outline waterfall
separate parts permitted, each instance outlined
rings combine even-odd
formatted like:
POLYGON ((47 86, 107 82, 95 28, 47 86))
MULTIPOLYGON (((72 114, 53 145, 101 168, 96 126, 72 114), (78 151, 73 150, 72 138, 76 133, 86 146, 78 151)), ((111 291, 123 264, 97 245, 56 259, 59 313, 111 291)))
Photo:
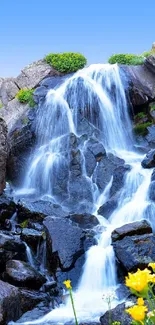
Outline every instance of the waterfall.
MULTIPOLYGON (((55 200, 54 188, 56 183, 55 174, 59 173, 63 164, 69 169, 69 159, 64 150, 64 146, 69 148, 69 141, 67 135, 73 132, 77 137, 82 135, 80 123, 81 118, 87 118, 92 125, 100 131, 100 138, 106 151, 114 154, 119 157, 124 159, 126 164, 130 165, 131 169, 126 175, 124 185, 121 191, 117 207, 110 217, 108 221, 101 216, 97 215, 98 207, 108 200, 112 179, 107 186, 103 193, 99 192, 96 183, 93 206, 93 210, 97 217, 103 230, 97 234, 97 238, 98 244, 90 248, 86 255, 86 261, 83 269, 83 273, 74 296, 75 305, 79 321, 92 320, 97 320, 108 309, 107 305, 103 300, 103 295, 111 290, 115 291, 118 285, 116 276, 115 259, 113 248, 111 244, 111 233, 114 229, 127 223, 147 218, 145 211, 147 207, 150 203, 148 197, 148 190, 152 171, 141 168, 142 155, 134 151, 134 142, 125 91, 119 68, 117 65, 110 65, 93 65, 78 72, 64 82, 61 86, 54 90, 50 90, 47 96, 45 105, 39 108, 37 125, 38 145, 34 154, 30 159, 30 167, 26 176, 24 186, 28 190, 33 191, 42 196, 50 196, 55 200)), ((54 324, 58 322, 65 322, 73 320, 73 313, 69 299, 65 305, 62 305, 39 320, 25 323, 26 324, 54 324)), ((117 295, 112 303, 112 306, 118 305, 118 301, 117 295)), ((94 184, 92 178, 88 179, 94 190, 94 184)), ((83 168, 83 174, 85 175, 85 168, 83 168)), ((80 149, 83 153, 84 147, 80 149)))
POLYGON ((35 268, 35 265, 31 250, 29 246, 28 246, 26 242, 24 242, 26 249, 26 253, 28 262, 30 265, 31 266, 35 268))

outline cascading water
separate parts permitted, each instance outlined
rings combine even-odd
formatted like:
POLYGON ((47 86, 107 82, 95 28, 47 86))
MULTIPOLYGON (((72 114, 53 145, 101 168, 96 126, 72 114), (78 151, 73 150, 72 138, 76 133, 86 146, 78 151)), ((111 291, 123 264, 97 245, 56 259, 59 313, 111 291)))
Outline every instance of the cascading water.
MULTIPOLYGON (((76 73, 57 89, 49 91, 45 106, 39 108, 38 115, 37 131, 38 137, 38 146, 31 160, 31 164, 24 185, 25 189, 43 196, 50 196, 56 200, 55 189, 56 183, 55 174, 59 174, 63 163, 69 170, 69 159, 64 150, 64 146, 69 149, 69 142, 66 135, 73 133, 78 136, 82 135, 80 119, 85 117, 96 128, 100 131, 100 138, 107 152, 110 152, 125 160, 126 164, 130 165, 131 169, 126 175, 124 187, 120 193, 118 205, 115 211, 113 212, 108 221, 102 217, 97 215, 97 209, 108 199, 112 178, 103 193, 100 193, 93 179, 88 177, 83 165, 83 174, 91 184, 95 192, 92 212, 96 214, 100 223, 100 228, 96 237, 99 245, 91 247, 87 253, 82 277, 74 296, 76 309, 79 320, 87 320, 92 321, 96 319, 107 310, 107 306, 102 299, 103 294, 111 290, 115 290, 117 286, 114 251, 111 245, 111 232, 117 227, 133 221, 140 220, 147 217, 146 209, 150 203, 148 197, 148 191, 151 175, 151 170, 144 170, 141 166, 141 161, 143 157, 134 151, 133 147, 134 141, 132 137, 131 127, 124 87, 120 75, 120 71, 117 65, 93 65, 76 73)), ((66 304, 52 311, 47 315, 40 319, 26 324, 44 324, 60 322, 65 322, 73 319, 72 309, 69 300, 66 304)), ((113 302, 113 306, 118 303, 117 297, 113 302)), ((83 152, 85 146, 79 150, 83 152)))

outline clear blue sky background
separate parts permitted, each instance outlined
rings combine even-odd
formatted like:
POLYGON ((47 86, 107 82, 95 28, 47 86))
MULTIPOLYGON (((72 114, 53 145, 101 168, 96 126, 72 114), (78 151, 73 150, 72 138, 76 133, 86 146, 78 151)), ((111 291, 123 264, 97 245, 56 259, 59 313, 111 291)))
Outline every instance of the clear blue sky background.
POLYGON ((16 76, 24 66, 43 57, 50 52, 75 51, 83 53, 87 58, 89 63, 102 63, 106 62, 109 56, 115 53, 140 53, 151 48, 152 42, 155 41, 155 0, 144 1, 134 0, 72 0, 1 0, 0 7, 1 14, 0 23, 0 77, 11 76, 16 76))

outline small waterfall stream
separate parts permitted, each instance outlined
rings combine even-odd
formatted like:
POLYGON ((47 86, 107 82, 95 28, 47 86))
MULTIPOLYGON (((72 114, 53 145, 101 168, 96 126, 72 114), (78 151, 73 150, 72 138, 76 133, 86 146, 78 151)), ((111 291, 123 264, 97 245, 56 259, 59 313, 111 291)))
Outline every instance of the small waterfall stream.
MULTIPOLYGON (((69 164, 68 157, 64 155, 63 145, 70 147, 65 134, 73 133, 80 136, 79 116, 80 112, 84 117, 87 117, 90 123, 101 131, 102 138, 102 142, 107 152, 114 153, 116 156, 124 159, 126 164, 130 165, 131 169, 126 175, 123 189, 121 191, 117 207, 110 217, 108 221, 101 216, 97 215, 97 210, 108 198, 112 182, 112 178, 103 193, 99 192, 96 184, 89 178, 92 185, 92 189, 96 189, 94 199, 93 213, 97 216, 103 231, 97 234, 98 245, 91 247, 87 253, 83 273, 74 296, 76 309, 79 320, 98 320, 99 316, 107 310, 107 306, 102 298, 104 293, 117 288, 117 282, 115 264, 115 257, 111 241, 111 233, 115 228, 131 222, 147 218, 145 211, 147 207, 150 203, 148 197, 148 190, 152 171, 141 168, 141 163, 143 156, 134 151, 131 123, 129 116, 125 92, 119 69, 117 65, 93 65, 78 72, 72 77, 65 81, 63 85, 54 90, 50 90, 48 94, 45 107, 40 107, 38 113, 38 145, 34 154, 30 161, 30 167, 25 179, 24 184, 25 191, 36 193, 38 195, 49 196, 55 199, 54 191, 55 183, 55 174, 59 172, 63 163, 69 169, 69 164), (95 107, 98 111, 99 119, 96 119, 95 107)), ((69 299, 67 303, 52 311, 41 319, 35 321, 24 323, 27 324, 54 324, 58 322, 64 323, 74 319, 69 299)), ((117 296, 113 302, 113 306, 119 303, 117 296)), ((83 167, 83 173, 86 173, 83 167)))

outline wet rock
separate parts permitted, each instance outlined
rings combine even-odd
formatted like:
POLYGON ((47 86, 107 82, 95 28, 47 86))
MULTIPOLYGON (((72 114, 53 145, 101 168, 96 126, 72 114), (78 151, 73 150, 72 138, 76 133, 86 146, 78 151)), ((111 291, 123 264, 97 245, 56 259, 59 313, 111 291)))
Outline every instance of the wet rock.
POLYGON ((40 86, 46 87, 49 91, 49 89, 54 89, 54 88, 59 86, 63 83, 66 78, 70 76, 71 75, 68 75, 64 76, 58 76, 48 77, 43 80, 40 82, 40 86))
POLYGON ((120 240, 127 236, 131 236, 138 235, 148 234, 152 233, 152 229, 150 225, 146 220, 142 220, 142 221, 130 223, 123 226, 115 229, 112 233, 112 241, 114 242, 118 240, 120 240))
POLYGON ((98 211, 98 214, 103 216, 104 218, 108 219, 117 207, 118 203, 118 196, 116 195, 111 198, 100 207, 98 211))
POLYGON ((0 194, 2 193, 5 187, 6 183, 6 171, 7 153, 7 128, 6 124, 4 120, 0 118, 0 194))
POLYGON ((85 164, 86 172, 89 178, 90 177, 91 177, 95 169, 96 165, 96 159, 92 152, 89 149, 88 147, 84 154, 85 158, 85 164))
POLYGON ((29 246, 35 251, 36 251, 39 243, 43 240, 43 236, 42 232, 32 229, 28 228, 24 228, 22 231, 21 236, 20 236, 22 240, 28 244, 28 246, 29 246))
MULTIPOLYGON (((122 323, 126 325, 130 325, 132 320, 131 321, 131 317, 125 312, 125 303, 121 303, 123 304, 119 304, 118 306, 111 310, 111 314, 112 322, 118 321, 119 322, 122 324, 122 323)), ((107 311, 100 319, 101 325, 109 325, 109 312, 107 311)))
POLYGON ((78 225, 67 218, 62 219, 55 217, 47 217, 44 221, 44 225, 46 229, 47 241, 47 256, 48 266, 51 270, 55 271, 59 267, 64 271, 73 268, 77 259, 84 254, 85 250, 86 250, 94 243, 93 234, 85 231, 78 226, 78 225))
POLYGON ((86 214, 75 214, 67 216, 66 218, 68 218, 72 221, 78 224, 80 228, 85 229, 91 229, 98 225, 99 223, 98 219, 93 215, 88 214, 84 213, 86 214))
POLYGON ((24 244, 20 239, 18 236, 9 235, 4 233, 1 230, 0 235, 0 272, 2 272, 5 270, 5 266, 7 262, 11 259, 19 259, 26 260, 26 249, 24 244))
POLYGON ((46 294, 42 292, 34 291, 35 290, 20 289, 20 297, 21 307, 22 313, 24 313, 30 310, 31 310, 37 305, 41 302, 47 300, 48 302, 48 298, 46 294))
POLYGON ((151 168, 155 167, 155 150, 150 150, 146 155, 142 162, 141 163, 142 167, 145 168, 151 168))
POLYGON ((127 272, 128 271, 136 271, 138 267, 139 268, 146 268, 150 261, 151 262, 155 260, 155 236, 152 234, 146 234, 142 235, 128 236, 125 237, 121 240, 117 240, 117 241, 113 243, 113 245, 117 259, 127 272))
POLYGON ((5 196, 6 195, 1 195, 0 198, 0 224, 1 228, 3 228, 5 220, 6 219, 10 219, 16 211, 16 204, 10 199, 5 196))
POLYGON ((152 174, 151 177, 151 182, 154 181, 155 181, 155 169, 154 169, 152 174))
POLYGON ((122 165, 124 166, 120 166, 115 169, 113 174, 113 178, 112 185, 110 191, 110 195, 112 196, 116 194, 124 185, 124 184, 126 173, 132 168, 128 165, 122 165))
POLYGON ((102 144, 95 139, 91 138, 87 143, 86 146, 85 153, 84 151, 85 161, 86 171, 88 176, 91 177, 95 169, 97 162, 101 160, 101 159, 105 154, 105 150, 102 144))
POLYGON ((149 186, 149 196, 150 200, 155 201, 155 181, 152 181, 149 186))
POLYGON ((34 133, 31 128, 31 122, 29 125, 29 119, 26 118, 26 123, 20 124, 18 126, 15 130, 9 133, 9 148, 10 146, 7 168, 7 172, 9 180, 11 180, 13 184, 19 185, 22 183, 23 179, 23 175, 24 175, 27 164, 27 160, 31 152, 34 147, 36 138, 34 133))
POLYGON ((149 147, 154 149, 155 147, 155 125, 154 125, 147 127, 148 134, 145 136, 146 141, 147 140, 149 147))
POLYGON ((20 294, 18 289, 11 285, 7 283, 0 280, 0 325, 3 325, 8 324, 9 321, 15 321, 20 317, 22 313, 21 311, 20 294))
POLYGON ((22 316, 16 323, 16 324, 20 323, 29 322, 40 318, 49 313, 50 310, 51 312, 52 306, 48 303, 44 303, 42 302, 36 306, 33 310, 29 311, 28 311, 22 315, 22 316))
POLYGON ((26 219, 31 219, 31 221, 44 221, 42 220, 46 217, 44 216, 52 215, 58 217, 63 217, 67 215, 68 215, 68 211, 67 211, 64 209, 58 204, 53 203, 49 201, 44 200, 38 200, 33 202, 27 201, 25 201, 23 202, 24 206, 23 205, 19 205, 18 212, 18 217, 21 222, 25 220, 26 219))
MULTIPOLYGON (((96 183, 101 191, 103 191, 108 183, 109 183, 113 174, 115 169, 120 166, 123 166, 124 164, 124 160, 117 157, 112 154, 107 154, 109 155, 104 155, 101 160, 100 160, 96 169, 95 178, 96 176, 96 183)), ((116 187, 121 187, 117 185, 116 187)), ((118 184, 118 180, 117 178, 117 182, 118 184)), ((120 178, 122 179, 122 177, 120 178)), ((122 184, 122 180, 121 181, 122 184)))
POLYGON ((7 281, 10 283, 20 287, 26 287, 32 289, 39 289, 46 281, 46 279, 37 271, 26 263, 22 261, 16 260, 11 260, 6 263, 6 270, 3 276, 6 282, 7 281))
POLYGON ((41 87, 37 87, 33 94, 33 98, 35 102, 35 103, 39 104, 40 101, 44 100, 47 94, 48 90, 48 89, 43 86, 39 86, 41 87))

